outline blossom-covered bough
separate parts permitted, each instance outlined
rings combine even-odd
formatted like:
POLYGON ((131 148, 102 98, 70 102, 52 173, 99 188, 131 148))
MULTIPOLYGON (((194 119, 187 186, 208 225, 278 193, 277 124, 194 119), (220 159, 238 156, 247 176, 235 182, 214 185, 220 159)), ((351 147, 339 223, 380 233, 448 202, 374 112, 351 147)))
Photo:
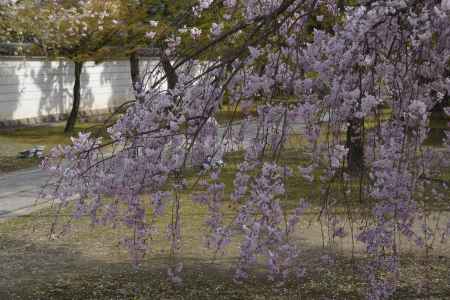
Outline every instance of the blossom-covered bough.
MULTIPOLYGON (((304 212, 313 206, 319 206, 319 218, 326 222, 332 239, 351 235, 353 242, 363 245, 368 259, 361 269, 367 281, 367 298, 384 299, 392 296, 398 283, 399 259, 398 238, 405 238, 420 247, 430 247, 437 236, 445 243, 450 227, 447 214, 445 224, 432 229, 426 220, 432 206, 448 208, 448 182, 441 176, 449 171, 449 137, 437 147, 427 146, 429 111, 450 92, 449 66, 450 50, 450 1, 362 1, 357 5, 340 10, 335 1, 305 0, 239 0, 209 1, 201 0, 193 9, 198 16, 210 9, 221 9, 210 31, 186 30, 169 40, 166 54, 172 62, 176 78, 174 86, 166 90, 164 73, 146 74, 153 79, 135 104, 109 129, 110 139, 106 142, 84 133, 73 139, 73 145, 55 148, 43 165, 55 174, 55 185, 48 187, 49 196, 60 200, 62 208, 74 201, 74 217, 90 214, 93 224, 123 224, 132 229, 132 235, 124 238, 124 243, 137 264, 152 247, 151 237, 156 234, 155 220, 165 215, 171 215, 168 233, 171 254, 175 257, 181 246, 181 193, 195 189, 192 200, 208 207, 206 245, 220 255, 232 240, 241 244, 235 279, 243 281, 260 258, 265 259, 270 279, 279 282, 306 274, 301 245, 294 236, 304 212), (214 157, 224 144, 236 144, 243 154, 235 174, 233 192, 227 195, 219 169, 202 170, 192 187, 183 170, 202 164, 206 157, 214 157), (224 100, 247 115, 238 129, 230 123, 228 130, 220 130, 214 118, 224 100), (295 209, 288 210, 284 203, 289 193, 288 181, 320 186, 317 192, 304 192, 295 209), (177 52, 180 39, 195 39, 204 34, 209 36, 208 43, 193 43, 193 48, 177 52), (232 221, 225 220, 223 206, 225 200, 232 202, 236 208, 232 221), (292 146, 292 133, 297 124, 302 124, 302 143, 292 146), (310 31, 328 19, 333 19, 336 24, 332 28, 310 31), (284 158, 291 152, 301 153, 302 160, 287 163, 284 158), (337 207, 345 207, 346 215, 335 213, 337 207), (252 109, 256 109, 256 119, 252 118, 252 109), (210 51, 221 54, 211 58, 210 51)), ((172 281, 180 281, 181 264, 168 271, 172 281)))

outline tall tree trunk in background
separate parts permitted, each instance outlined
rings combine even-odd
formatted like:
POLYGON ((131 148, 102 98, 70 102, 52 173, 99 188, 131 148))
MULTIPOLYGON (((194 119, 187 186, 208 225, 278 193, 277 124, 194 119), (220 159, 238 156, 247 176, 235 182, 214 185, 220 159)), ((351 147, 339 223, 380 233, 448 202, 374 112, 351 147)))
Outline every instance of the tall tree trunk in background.
POLYGON ((160 57, 160 60, 167 79, 167 87, 169 90, 174 89, 178 81, 178 78, 174 69, 168 57, 163 53, 162 53, 160 57))
MULTIPOLYGON (((442 100, 438 102, 437 101, 438 96, 436 91, 432 91, 431 95, 437 102, 430 110, 429 120, 430 120, 429 126, 430 128, 428 135, 428 142, 431 142, 432 144, 441 145, 444 140, 446 136, 446 132, 449 128, 449 123, 450 119, 445 110, 450 107, 450 93, 448 90, 445 94, 442 100)), ((450 68, 448 68, 443 75, 447 77, 447 80, 450 80, 450 68)))
POLYGON ((134 92, 139 92, 141 88, 140 85, 141 85, 140 70, 139 61, 139 57, 135 50, 134 52, 132 52, 129 58, 130 66, 130 73, 134 92))
POLYGON ((343 13, 345 10, 345 5, 346 3, 345 2, 347 1, 343 0, 337 0, 337 7, 340 13, 343 13))
POLYGON ((447 119, 447 116, 444 109, 450 106, 450 95, 448 94, 446 94, 442 100, 434 106, 431 110, 431 116, 430 116, 432 120, 443 120, 447 119))
POLYGON ((443 99, 439 102, 430 110, 430 114, 429 119, 430 121, 429 126, 429 130, 428 134, 427 143, 430 143, 434 145, 442 145, 446 137, 446 133, 449 127, 449 122, 450 118, 445 111, 446 108, 450 107, 450 95, 446 94, 443 99))
POLYGON ((364 138, 363 133, 364 119, 354 118, 348 121, 349 124, 347 129, 346 142, 346 146, 348 149, 347 159, 348 163, 348 169, 351 174, 356 175, 360 174, 364 167, 364 138))
MULTIPOLYGON (((448 116, 445 112, 445 108, 450 107, 450 91, 447 91, 444 96, 442 100, 435 105, 431 110, 431 114, 430 117, 432 121, 438 121, 447 120, 448 116)), ((447 68, 443 75, 447 77, 447 80, 450 80, 450 67, 448 68, 447 68)), ((437 93, 433 92, 432 96, 437 98, 437 93)))
POLYGON ((81 85, 80 81, 83 63, 81 62, 74 62, 75 66, 74 74, 75 76, 75 81, 73 89, 73 98, 72 109, 66 124, 64 131, 64 133, 69 133, 73 132, 78 115, 81 99, 81 85))

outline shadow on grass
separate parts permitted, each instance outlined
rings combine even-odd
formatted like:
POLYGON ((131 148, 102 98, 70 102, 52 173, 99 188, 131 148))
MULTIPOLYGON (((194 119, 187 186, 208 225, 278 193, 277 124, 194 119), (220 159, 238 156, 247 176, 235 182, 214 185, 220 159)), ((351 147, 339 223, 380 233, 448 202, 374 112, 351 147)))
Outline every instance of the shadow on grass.
MULTIPOLYGON (((50 242, 31 242, 18 238, 0 235, 0 299, 361 299, 363 295, 364 285, 349 258, 339 257, 339 264, 323 264, 317 267, 323 249, 310 249, 303 253, 303 257, 316 256, 307 260, 307 276, 303 279, 288 282, 285 286, 276 288, 257 270, 256 275, 243 284, 237 284, 232 281, 231 259, 217 264, 208 264, 201 258, 180 258, 185 265, 182 275, 184 281, 182 285, 174 285, 167 280, 167 257, 153 257, 145 261, 139 268, 135 268, 128 262, 109 262, 102 259, 95 259, 85 256, 69 244, 64 245, 50 242), (308 264, 317 266, 308 268, 308 264)), ((429 295, 433 299, 446 299, 450 294, 449 287, 445 288, 445 265, 449 265, 448 259, 432 258, 433 264, 426 268, 440 268, 439 273, 430 273, 430 286, 417 292, 414 278, 424 274, 414 269, 404 271, 412 272, 403 278, 408 281, 401 285, 395 299, 418 299, 429 295)))
POLYGON ((119 263, 110 263, 89 259, 69 247, 65 247, 30 243, 24 240, 1 237, 0 242, 2 254, 0 261, 2 268, 0 275, 0 299, 213 299, 266 299, 271 290, 264 288, 257 290, 250 285, 238 285, 232 282, 230 270, 215 266, 202 264, 200 259, 184 259, 186 266, 183 272, 184 283, 178 286, 174 285, 167 280, 165 259, 158 258, 147 260, 144 265, 136 269, 129 262, 119 263), (8 255, 4 255, 7 247, 10 251, 8 255))

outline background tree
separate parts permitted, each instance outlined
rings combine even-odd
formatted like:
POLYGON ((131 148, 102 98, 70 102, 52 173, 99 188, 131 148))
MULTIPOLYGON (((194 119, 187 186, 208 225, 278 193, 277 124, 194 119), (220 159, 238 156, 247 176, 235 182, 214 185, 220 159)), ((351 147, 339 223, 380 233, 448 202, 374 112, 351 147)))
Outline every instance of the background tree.
POLYGON ((8 2, 0 1, 0 42, 2 42, 6 40, 10 29, 8 23, 9 15, 9 6, 8 2))
POLYGON ((121 26, 122 35, 116 39, 114 45, 116 48, 115 54, 122 53, 129 57, 130 63, 130 70, 133 87, 141 87, 144 78, 140 78, 139 61, 139 56, 144 52, 141 50, 149 50, 152 52, 143 54, 159 55, 159 64, 161 68, 166 75, 169 89, 173 89, 177 81, 176 74, 172 68, 173 58, 183 56, 184 49, 190 49, 193 43, 197 44, 205 40, 206 34, 202 34, 201 28, 209 31, 211 16, 208 16, 200 18, 194 14, 192 8, 198 2, 194 0, 184 1, 150 0, 142 0, 138 1, 119 1, 121 9, 118 18, 118 22, 121 26), (176 36, 192 37, 191 32, 196 32, 195 39, 183 39, 183 44, 177 47, 177 53, 169 53, 168 50, 174 42, 173 38, 176 36))
MULTIPOLYGON (((13 26, 16 12, 14 8, 14 2, 7 0, 2 0, 0 3, 0 43, 9 43, 13 41, 17 41, 19 33, 14 31, 13 26)), ((0 56, 2 50, 0 47, 0 56)), ((3 51, 7 52, 6 50, 3 51)))
POLYGON ((139 52, 140 49, 149 47, 148 39, 145 37, 149 27, 148 8, 150 6, 148 0, 131 1, 118 0, 116 2, 119 7, 118 13, 116 17, 116 23, 120 28, 121 34, 116 36, 112 44, 115 48, 114 55, 119 56, 124 56, 129 58, 131 80, 133 89, 139 94, 140 87, 142 83, 140 75, 141 71, 140 69, 139 52))
POLYGON ((24 2, 17 12, 19 23, 18 27, 33 38, 33 44, 41 50, 49 59, 59 57, 68 59, 74 63, 74 73, 75 81, 73 89, 73 98, 72 107, 65 127, 64 132, 69 133, 73 131, 78 115, 81 99, 81 86, 80 82, 83 63, 89 60, 99 61, 109 56, 111 51, 108 47, 112 42, 115 36, 120 32, 115 19, 119 11, 119 7, 116 1, 87 0, 78 2, 68 1, 30 1, 24 2))

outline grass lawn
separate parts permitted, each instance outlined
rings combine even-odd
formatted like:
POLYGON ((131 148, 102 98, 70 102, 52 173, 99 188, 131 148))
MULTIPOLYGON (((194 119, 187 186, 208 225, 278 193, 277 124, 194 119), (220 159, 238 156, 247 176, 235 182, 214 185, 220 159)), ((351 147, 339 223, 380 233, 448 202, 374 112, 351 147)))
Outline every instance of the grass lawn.
MULTIPOLYGON (((81 131, 90 131, 101 136, 108 137, 104 128, 102 128, 103 123, 91 122, 87 122, 77 123, 73 134, 68 135, 64 134, 64 130, 65 122, 52 123, 29 127, 0 129, 0 174, 2 173, 20 170, 35 167, 39 165, 40 159, 21 159, 17 157, 20 152, 32 148, 33 146, 42 145, 46 147, 46 152, 56 145, 70 143, 70 136, 76 135, 81 131)), ((238 107, 237 109, 228 105, 224 105, 216 116, 217 119, 220 124, 228 124, 229 121, 238 121, 243 118, 243 114, 238 107)))
MULTIPOLYGON (((39 164, 40 160, 38 159, 21 159, 17 157, 20 151, 23 151, 31 148, 37 145, 42 145, 46 147, 46 151, 59 144, 66 144, 70 142, 70 135, 64 135, 64 130, 65 122, 58 122, 39 126, 5 129, 0 129, 0 173, 35 167, 39 164)), ((91 128, 94 126, 102 124, 100 123, 78 123, 75 128, 73 135, 77 135, 81 131, 90 130, 97 133, 97 128, 91 128)), ((99 134, 104 136, 104 130, 100 130, 99 134)))
MULTIPOLYGON (((113 229, 109 226, 92 227, 88 216, 73 222, 74 226, 66 234, 50 239, 49 234, 56 210, 47 208, 29 215, 0 222, 0 299, 330 299, 362 299, 366 285, 360 274, 364 262, 361 245, 353 247, 350 236, 330 239, 325 217, 319 218, 318 213, 322 203, 314 203, 299 225, 292 238, 302 249, 299 259, 306 268, 306 274, 303 279, 289 281, 285 286, 275 287, 263 276, 261 266, 255 266, 255 275, 242 285, 232 282, 232 263, 236 261, 239 251, 238 240, 234 239, 224 255, 216 258, 213 252, 204 247, 203 233, 207 230, 205 226, 206 208, 191 202, 192 189, 181 196, 182 248, 174 259, 166 249, 169 243, 165 238, 165 229, 169 221, 169 216, 161 218, 155 225, 159 233, 150 243, 152 249, 139 268, 133 268, 127 252, 120 244, 120 237, 131 234, 127 228, 113 229), (171 284, 167 279, 167 263, 184 262, 183 284, 178 286, 171 284), (334 256, 335 262, 327 262, 317 267, 324 255, 334 256)), ((432 251, 416 250, 407 240, 401 240, 399 249, 403 254, 398 290, 394 299, 448 299, 450 295, 449 275, 450 263, 449 243, 434 243, 432 251)), ((34 145, 45 145, 48 149, 55 145, 67 143, 70 137, 63 135, 63 122, 51 126, 26 128, 0 132, 0 173, 20 168, 35 166, 39 161, 16 159, 17 153, 34 145)), ((301 197, 320 199, 318 182, 311 184, 298 177, 293 177, 287 183, 288 194, 281 204, 284 208, 293 209, 301 197)), ((227 153, 221 175, 227 193, 231 191, 233 179, 241 153, 227 153)), ((356 206, 354 197, 340 207, 342 215, 349 204, 356 224, 344 224, 347 233, 352 228, 357 233, 362 223, 360 218, 364 209, 356 206)), ((296 166, 303 161, 301 151, 295 150, 302 142, 300 137, 292 140, 294 151, 287 151, 281 160, 289 165, 296 166)), ((448 219, 450 215, 449 211, 440 211, 433 206, 429 221, 436 222, 448 219)), ((231 221, 237 211, 226 198, 222 209, 227 221, 231 221)), ((69 211, 64 211, 58 226, 58 233, 70 219, 69 211)), ((221 123, 230 120, 230 110, 225 109, 219 119, 221 123)), ((77 126, 77 131, 84 130, 96 124, 84 123, 77 126)), ((196 178, 190 177, 189 182, 195 182, 196 178)))
MULTIPOLYGON (((124 249, 119 244, 118 232, 106 227, 91 228, 88 218, 82 218, 68 234, 55 240, 49 240, 48 235, 53 218, 54 210, 48 209, 20 218, 0 223, 0 299, 216 299, 324 299, 323 297, 338 299, 361 299, 365 285, 355 264, 359 258, 352 262, 347 251, 349 241, 345 239, 334 244, 323 247, 315 214, 307 216, 300 226, 304 233, 297 237, 303 248, 301 259, 307 270, 306 276, 303 280, 288 282, 286 286, 274 288, 256 268, 254 276, 242 285, 232 282, 231 262, 235 261, 238 249, 235 243, 230 246, 226 255, 213 261, 213 253, 204 248, 200 233, 204 232, 204 209, 184 199, 182 210, 183 234, 182 249, 175 261, 184 263, 183 284, 177 287, 167 280, 166 265, 171 259, 164 249, 168 242, 161 238, 157 238, 151 242, 152 250, 138 269, 133 268, 124 249), (336 251, 336 262, 327 264, 322 267, 313 267, 324 254, 330 253, 331 248, 336 251)), ((417 299, 422 295, 428 294, 435 297, 430 299, 446 299, 450 294, 448 283, 448 271, 450 267, 450 256, 440 254, 425 256, 421 251, 404 255, 399 291, 395 299, 417 299)), ((163 231, 165 219, 157 226, 163 231)))
MULTIPOLYGON (((245 114, 241 111, 240 107, 235 105, 229 104, 224 104, 224 106, 223 104, 217 113, 216 113, 215 117, 218 123, 222 125, 226 125, 230 122, 237 122, 245 118, 245 114)), ((256 115, 256 108, 252 108, 249 114, 253 117, 257 116, 256 115)))
MULTIPOLYGON (((44 145, 47 152, 53 147, 59 144, 66 144, 70 142, 70 136, 63 133, 65 122, 58 122, 39 126, 19 128, 3 129, 0 130, 0 173, 9 172, 34 167, 39 164, 39 159, 22 159, 16 158, 19 152, 33 147, 37 145, 44 145)), ((450 120, 447 116, 439 119, 433 119, 430 123, 430 132, 429 137, 425 143, 430 146, 439 146, 442 142, 450 120)), ((244 115, 239 108, 232 105, 223 105, 216 115, 217 120, 221 125, 226 125, 230 122, 236 122, 243 119, 244 115)), ((103 136, 107 136, 105 129, 101 127, 102 123, 84 122, 76 125, 73 135, 75 135, 79 132, 89 130, 103 136)), ((365 122, 366 129, 370 129, 377 125, 377 121, 373 118, 368 118, 365 122)), ((389 119, 390 113, 388 109, 381 110, 380 119, 381 122, 389 119)), ((253 109, 250 114, 254 116, 256 112, 253 109)), ((341 134, 345 137, 345 131, 341 134)))
MULTIPOLYGON (((306 275, 303 279, 290 281, 284 286, 276 288, 263 276, 261 266, 255 266, 255 275, 243 284, 237 284, 232 281, 232 263, 236 261, 239 252, 238 239, 234 239, 224 255, 215 258, 213 251, 204 247, 206 208, 191 201, 192 190, 181 196, 182 248, 174 259, 167 251, 169 243, 165 238, 165 229, 171 216, 160 218, 155 227, 159 232, 150 243, 152 249, 138 269, 133 268, 127 252, 119 243, 122 236, 131 234, 127 228, 112 229, 108 226, 92 227, 88 216, 73 222, 74 226, 64 235, 49 240, 49 234, 55 213, 54 209, 49 208, 0 223, 0 299, 326 299, 363 299, 365 284, 358 265, 363 266, 362 247, 357 245, 353 250, 350 236, 330 240, 326 234, 328 230, 324 218, 318 219, 319 203, 313 205, 303 219, 292 238, 302 249, 299 259, 306 268, 306 275), (170 283, 167 278, 167 265, 171 262, 184 262, 183 284, 178 286, 170 283), (317 268, 324 255, 332 255, 336 262, 328 262, 317 268)), ((424 250, 414 250, 410 242, 402 239, 400 250, 404 253, 400 277, 400 288, 394 299, 418 299, 427 295, 434 299, 445 299, 450 296, 450 287, 448 283, 448 273, 450 262, 449 244, 435 243, 433 251, 428 253, 424 250)), ((302 195, 315 192, 316 186, 309 186, 298 177, 288 183, 290 192, 282 205, 292 209, 302 195)), ((225 159, 226 163, 221 176, 229 192, 240 153, 229 153, 225 159)), ((223 210, 227 222, 231 221, 236 212, 234 206, 225 199, 223 210)), ((57 233, 70 218, 68 210, 62 214, 57 233)), ((298 162, 301 158, 293 154, 284 158, 287 163, 298 162)), ((450 216, 448 212, 437 212, 432 216, 444 220, 450 216)), ((189 177, 191 183, 195 181, 195 177, 189 177)), ((348 233, 351 225, 346 224, 348 233)))

